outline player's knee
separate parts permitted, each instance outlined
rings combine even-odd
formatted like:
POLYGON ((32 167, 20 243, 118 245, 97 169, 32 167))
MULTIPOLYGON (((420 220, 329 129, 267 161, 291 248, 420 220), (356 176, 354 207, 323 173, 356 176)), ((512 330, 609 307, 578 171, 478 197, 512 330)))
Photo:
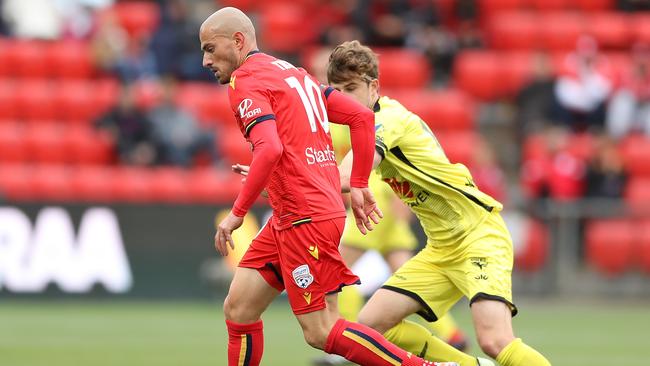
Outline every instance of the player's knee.
POLYGON ((247 306, 240 301, 237 300, 237 297, 229 295, 225 298, 223 309, 225 318, 230 321, 243 324, 250 323, 254 322, 258 320, 261 314, 257 314, 252 306, 247 306))
POLYGON ((328 334, 327 330, 321 327, 316 327, 310 328, 303 329, 303 332, 305 340, 310 346, 317 349, 324 350, 327 340, 328 334))
POLYGON ((499 353, 510 343, 513 339, 503 336, 491 334, 485 335, 478 334, 477 336, 479 345, 483 352, 491 357, 496 358, 499 353))
POLYGON ((386 317, 376 316, 376 314, 370 311, 362 311, 358 314, 358 322, 375 330, 382 334, 389 330, 395 325, 393 321, 390 317, 386 317))

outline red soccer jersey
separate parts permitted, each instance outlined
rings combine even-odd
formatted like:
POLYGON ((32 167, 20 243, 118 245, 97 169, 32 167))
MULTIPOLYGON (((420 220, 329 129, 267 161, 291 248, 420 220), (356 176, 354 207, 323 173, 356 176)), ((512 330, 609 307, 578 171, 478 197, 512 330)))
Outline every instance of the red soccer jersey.
POLYGON ((230 103, 243 135, 248 139, 248 134, 256 124, 275 119, 283 150, 281 158, 270 174, 270 180, 266 187, 273 210, 273 225, 279 230, 304 222, 316 221, 345 216, 345 210, 340 191, 340 180, 329 129, 327 110, 327 99, 325 93, 316 80, 303 69, 294 67, 287 62, 262 53, 254 53, 232 74, 230 84, 228 88, 230 103))

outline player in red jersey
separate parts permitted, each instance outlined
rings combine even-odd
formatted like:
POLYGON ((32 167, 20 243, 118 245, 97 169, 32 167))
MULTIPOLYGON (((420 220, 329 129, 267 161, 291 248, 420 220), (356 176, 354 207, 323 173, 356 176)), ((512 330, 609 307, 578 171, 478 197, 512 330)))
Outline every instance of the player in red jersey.
POLYGON ((211 69, 221 84, 228 84, 230 102, 242 133, 253 147, 253 158, 246 180, 230 214, 219 224, 214 244, 221 255, 227 255, 229 246, 234 249, 231 233, 241 225, 245 214, 259 194, 266 188, 273 210, 273 217, 254 239, 237 269, 224 305, 224 309, 229 336, 228 351, 228 366, 259 366, 263 350, 263 326, 260 316, 270 303, 285 288, 292 308, 302 328, 306 341, 313 347, 343 356, 360 365, 394 366, 405 365, 421 366, 433 364, 390 344, 378 333, 367 327, 340 319, 336 305, 336 294, 342 286, 358 283, 358 279, 344 264, 338 252, 338 246, 345 221, 345 211, 340 193, 340 181, 328 130, 328 119, 350 125, 354 159, 351 183, 351 199, 357 225, 362 232, 373 229, 371 221, 377 222, 381 214, 367 185, 374 154, 374 116, 368 109, 330 88, 321 87, 312 76, 288 63, 257 51, 254 26, 246 15, 236 8, 223 8, 210 16, 201 26, 200 37, 204 67, 211 69))

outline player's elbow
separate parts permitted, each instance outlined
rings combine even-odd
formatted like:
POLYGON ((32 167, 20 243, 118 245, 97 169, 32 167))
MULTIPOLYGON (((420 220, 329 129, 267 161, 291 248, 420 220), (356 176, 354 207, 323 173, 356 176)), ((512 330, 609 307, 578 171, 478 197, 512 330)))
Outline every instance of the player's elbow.
POLYGON ((374 125, 375 117, 374 112, 369 109, 365 108, 362 110, 360 110, 358 115, 360 120, 361 120, 362 124, 365 128, 374 129, 374 125))
POLYGON ((340 171, 340 178, 341 192, 344 193, 349 193, 350 191, 350 174, 346 172, 340 171))

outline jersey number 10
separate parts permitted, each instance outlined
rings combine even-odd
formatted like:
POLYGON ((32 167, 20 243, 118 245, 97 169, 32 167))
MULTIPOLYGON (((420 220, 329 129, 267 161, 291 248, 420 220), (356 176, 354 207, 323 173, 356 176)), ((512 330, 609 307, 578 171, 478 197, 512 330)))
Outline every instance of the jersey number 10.
POLYGON ((302 85, 297 78, 293 76, 286 78, 285 80, 289 86, 297 91, 303 105, 310 124, 311 130, 313 133, 317 132, 316 120, 318 120, 321 126, 327 134, 329 131, 329 123, 326 109, 320 88, 307 74, 302 85))

